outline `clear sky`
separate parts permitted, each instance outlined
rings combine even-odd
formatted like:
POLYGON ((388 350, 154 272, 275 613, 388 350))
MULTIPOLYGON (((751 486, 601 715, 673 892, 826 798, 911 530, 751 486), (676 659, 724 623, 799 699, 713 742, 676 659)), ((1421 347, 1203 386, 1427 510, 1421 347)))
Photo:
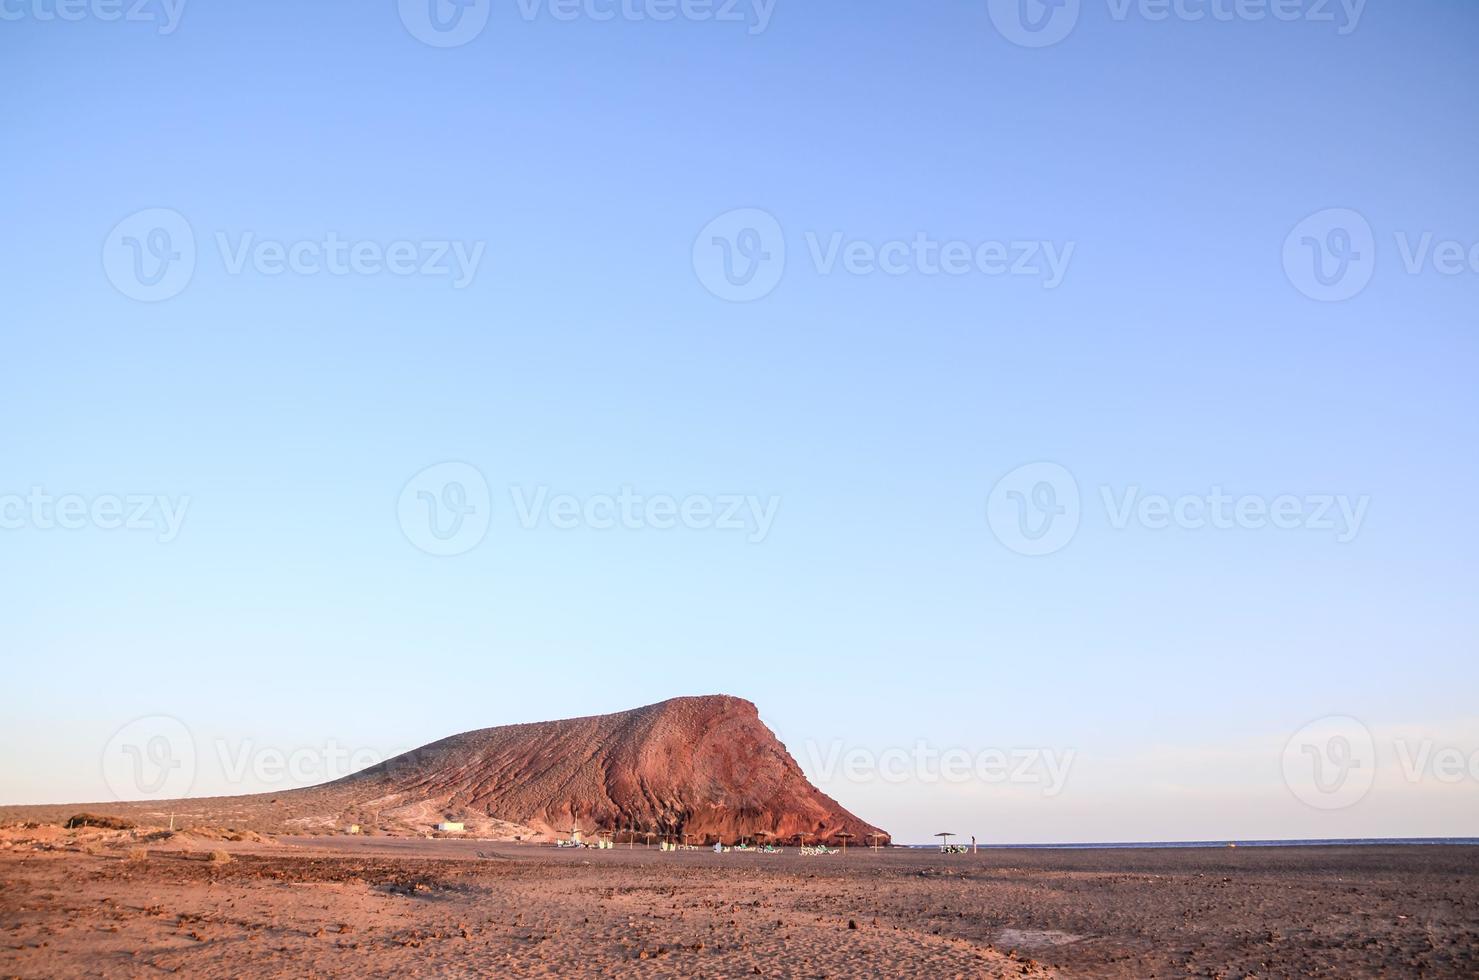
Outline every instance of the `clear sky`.
POLYGON ((945 829, 998 842, 1479 834, 1476 380, 1479 283, 1479 7, 1453 0, 1139 2, 696 4, 442 0, 143 4, 117 21, 107 0, 77 0, 64 20, 52 0, 1 3, 0 322, 0 803, 110 799, 138 732, 187 732, 191 793, 233 792, 313 781, 272 774, 271 756, 395 751, 469 728, 617 710, 693 692, 747 696, 825 791, 905 841, 945 829), (938 779, 931 752, 970 759, 968 776, 938 779))

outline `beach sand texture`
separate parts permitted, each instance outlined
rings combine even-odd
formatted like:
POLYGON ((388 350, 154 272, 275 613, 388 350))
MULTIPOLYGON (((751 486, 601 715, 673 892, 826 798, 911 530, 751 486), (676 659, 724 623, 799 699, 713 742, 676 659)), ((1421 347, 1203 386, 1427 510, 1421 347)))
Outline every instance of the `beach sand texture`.
POLYGON ((0 851, 0 975, 30 977, 189 975, 194 977, 343 976, 610 976, 1247 977, 1474 976, 1479 968, 1479 847, 1405 846, 1076 851, 1004 850, 949 856, 925 850, 851 848, 846 857, 648 849, 562 850, 540 845, 395 838, 222 839, 234 835, 42 828, 4 830, 0 851))

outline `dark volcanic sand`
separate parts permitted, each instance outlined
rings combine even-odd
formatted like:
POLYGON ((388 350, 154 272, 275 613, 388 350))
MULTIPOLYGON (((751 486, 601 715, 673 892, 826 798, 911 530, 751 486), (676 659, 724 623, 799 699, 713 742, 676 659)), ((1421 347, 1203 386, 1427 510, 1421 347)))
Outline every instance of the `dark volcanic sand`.
POLYGON ((597 975, 632 972, 664 976, 1073 976, 1094 977, 1475 976, 1479 966, 1479 847, 1411 846, 1070 851, 1016 850, 963 855, 851 848, 845 857, 636 850, 594 851, 460 841, 340 837, 235 845, 230 864, 203 860, 215 842, 172 841, 194 853, 153 848, 147 860, 128 861, 105 840, 94 854, 15 847, 0 852, 0 974, 33 977, 96 975, 141 976, 173 971, 194 976, 422 974, 597 975))

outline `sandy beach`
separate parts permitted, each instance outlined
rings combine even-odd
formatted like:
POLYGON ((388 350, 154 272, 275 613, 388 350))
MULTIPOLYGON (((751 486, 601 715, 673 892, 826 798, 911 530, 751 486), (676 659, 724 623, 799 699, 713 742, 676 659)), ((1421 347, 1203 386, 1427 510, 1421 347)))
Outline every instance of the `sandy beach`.
POLYGON ((992 850, 958 856, 918 850, 850 848, 846 856, 634 849, 592 850, 471 841, 352 837, 224 839, 235 835, 168 834, 45 828, 7 829, 0 843, 0 974, 18 977, 191 975, 205 977, 335 975, 609 975, 631 971, 656 976, 1260 977, 1473 976, 1479 963, 1479 847, 1433 846, 1071 850, 992 850))

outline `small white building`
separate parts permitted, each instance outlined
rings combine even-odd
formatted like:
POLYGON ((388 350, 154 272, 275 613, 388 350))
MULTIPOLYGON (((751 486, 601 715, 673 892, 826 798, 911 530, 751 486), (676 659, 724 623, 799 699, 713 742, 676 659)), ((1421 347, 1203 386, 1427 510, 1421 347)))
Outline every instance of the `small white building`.
POLYGON ((460 822, 445 821, 436 824, 436 830, 440 832, 462 832, 466 829, 464 823, 460 822))

